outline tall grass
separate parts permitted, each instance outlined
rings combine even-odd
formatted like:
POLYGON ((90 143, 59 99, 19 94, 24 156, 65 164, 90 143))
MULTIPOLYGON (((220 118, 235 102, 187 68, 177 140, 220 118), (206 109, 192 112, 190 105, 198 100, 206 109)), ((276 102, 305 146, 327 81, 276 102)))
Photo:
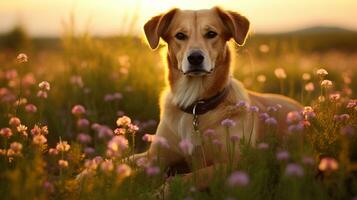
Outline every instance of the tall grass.
MULTIPOLYGON (((1 63, 0 80, 0 128, 0 194, 3 199, 154 199, 165 191, 165 183, 170 192, 165 194, 171 199, 349 199, 357 196, 356 175, 356 108, 355 93, 356 62, 355 55, 341 52, 330 52, 306 54, 292 43, 287 43, 280 46, 274 42, 250 44, 245 48, 234 48, 237 55, 234 76, 241 80, 248 88, 258 91, 279 93, 279 90, 308 106, 302 113, 292 113, 286 118, 290 121, 289 134, 279 141, 275 136, 274 113, 278 106, 268 113, 256 112, 270 130, 268 136, 252 146, 247 138, 226 138, 229 145, 220 148, 221 142, 210 136, 204 136, 204 140, 210 145, 217 156, 228 151, 233 158, 237 156, 232 149, 239 149, 240 161, 217 167, 207 190, 199 192, 194 181, 185 181, 180 175, 168 179, 166 169, 160 168, 160 160, 143 159, 138 163, 131 163, 127 158, 134 152, 144 151, 150 142, 159 142, 163 148, 168 148, 165 139, 143 134, 154 133, 159 115, 158 106, 158 97, 165 84, 164 69, 159 53, 150 51, 141 39, 129 36, 106 39, 92 37, 89 33, 78 34, 73 31, 73 24, 68 24, 62 37, 63 51, 54 55, 44 52, 31 52, 27 62, 19 58, 14 62, 9 58, 1 63), (330 73, 326 76, 316 75, 316 69, 324 67, 330 73), (274 76, 275 68, 281 68, 286 74, 286 78, 274 76), (333 80, 333 87, 321 86, 321 79, 333 80), (313 84, 315 88, 306 90, 307 83, 313 84)), ((229 136, 232 124, 223 123, 229 136)), ((249 106, 247 105, 245 112, 252 112, 249 106)), ((191 170, 197 169, 192 165, 191 170)))

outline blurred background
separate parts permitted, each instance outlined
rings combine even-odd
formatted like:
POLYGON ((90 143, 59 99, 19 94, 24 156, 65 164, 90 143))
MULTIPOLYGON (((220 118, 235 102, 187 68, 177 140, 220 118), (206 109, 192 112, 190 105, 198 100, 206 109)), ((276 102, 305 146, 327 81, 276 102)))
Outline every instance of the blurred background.
MULTIPOLYGON (((210 8, 217 5, 227 9, 237 11, 246 16, 251 22, 251 33, 244 47, 235 46, 232 50, 238 55, 233 74, 250 89, 263 92, 283 93, 307 105, 311 104, 311 100, 320 94, 319 81, 315 73, 318 68, 325 68, 329 73, 328 78, 334 82, 333 91, 355 98, 357 65, 357 11, 357 1, 353 0, 272 0, 268 1, 254 0, 245 1, 229 0, 189 0, 176 1, 172 0, 134 1, 109 0, 0 0, 0 86, 3 90, 0 94, 1 102, 14 102, 19 95, 19 88, 22 84, 23 96, 27 102, 41 105, 41 115, 36 117, 24 117, 28 124, 33 124, 40 120, 47 124, 55 136, 73 137, 76 131, 74 121, 70 111, 75 104, 82 104, 87 108, 90 121, 114 127, 116 118, 125 114, 132 117, 142 130, 139 134, 154 132, 159 115, 158 104, 159 93, 165 86, 164 67, 159 50, 155 51, 150 50, 143 36, 142 27, 146 20, 173 7, 188 9, 197 9, 210 8), (49 81, 52 88, 47 99, 43 101, 36 97, 37 84, 44 80, 49 81), (30 61, 21 67, 14 63, 17 53, 27 53, 30 61), (274 71, 278 68, 283 69, 286 74, 285 78, 277 77, 274 71)), ((6 125, 8 121, 8 107, 2 106, 0 125, 6 125)), ((165 49, 164 43, 159 49, 165 49)))

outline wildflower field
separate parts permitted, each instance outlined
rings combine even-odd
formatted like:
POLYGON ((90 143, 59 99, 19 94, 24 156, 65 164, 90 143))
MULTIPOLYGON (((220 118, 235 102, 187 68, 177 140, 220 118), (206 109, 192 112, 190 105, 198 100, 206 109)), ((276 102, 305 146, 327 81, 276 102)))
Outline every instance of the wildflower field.
MULTIPOLYGON (((291 97, 304 104, 304 109, 299 112, 291 112, 285 117, 289 125, 289 133, 281 140, 276 139, 276 117, 279 113, 279 104, 263 112, 244 102, 237 102, 237 108, 250 115, 257 115, 267 126, 267 137, 253 145, 244 138, 233 136, 228 139, 231 148, 240 148, 240 160, 237 165, 215 168, 214 180, 205 191, 198 191, 195 181, 205 178, 200 176, 191 181, 182 180, 181 175, 169 176, 167 170, 160 166, 160 158, 141 159, 134 163, 129 159, 133 154, 145 151, 151 142, 158 142, 162 148, 170 148, 165 139, 154 136, 159 117, 158 99, 160 92, 165 86, 165 65, 160 56, 166 47, 161 45, 158 51, 151 51, 143 39, 133 36, 106 38, 96 38, 87 33, 76 35, 69 28, 60 39, 31 39, 24 46, 0 49, 0 199, 162 199, 164 195, 168 199, 342 199, 357 199, 357 107, 356 94, 357 62, 356 33, 324 35, 320 33, 308 35, 251 35, 244 47, 231 46, 236 57, 232 73, 249 89, 261 92, 280 93, 291 97)), ((200 137, 211 144, 219 159, 219 152, 232 150, 221 146, 215 135, 226 134, 205 130, 200 137)), ((234 124, 227 119, 221 122, 228 133, 234 124)), ((179 144, 184 152, 189 144, 183 141, 179 144)))

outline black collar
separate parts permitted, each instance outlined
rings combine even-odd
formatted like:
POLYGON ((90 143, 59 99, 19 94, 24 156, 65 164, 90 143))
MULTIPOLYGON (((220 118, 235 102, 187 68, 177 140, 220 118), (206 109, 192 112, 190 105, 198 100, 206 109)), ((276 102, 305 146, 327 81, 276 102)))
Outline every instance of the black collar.
POLYGON ((227 96, 229 91, 228 86, 223 89, 223 90, 219 92, 215 95, 207 99, 205 99, 199 100, 189 106, 185 108, 183 107, 179 107, 181 111, 191 114, 200 115, 204 114, 211 110, 215 109, 227 96), (195 110, 195 114, 194 112, 195 110))

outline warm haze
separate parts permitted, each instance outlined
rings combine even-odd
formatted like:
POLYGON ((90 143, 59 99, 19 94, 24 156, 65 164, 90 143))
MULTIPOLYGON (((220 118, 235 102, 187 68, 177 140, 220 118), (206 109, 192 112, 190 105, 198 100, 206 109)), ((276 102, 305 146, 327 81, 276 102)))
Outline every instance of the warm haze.
POLYGON ((299 1, 291 0, 272 0, 268 1, 258 0, 241 1, 231 0, 224 0, 220 1, 216 0, 184 0, 180 1, 168 0, 152 0, 148 1, 142 0, 125 1, 121 0, 106 0, 104 1, 94 0, 3 0, 0 3, 0 32, 5 32, 11 29, 15 25, 19 23, 25 26, 28 31, 34 36, 57 36, 61 34, 62 28, 62 22, 67 20, 71 12, 74 12, 78 30, 89 30, 93 33, 99 35, 110 35, 120 33, 139 33, 145 20, 150 17, 173 7, 177 7, 187 9, 198 9, 209 8, 216 5, 226 8, 238 11, 250 18, 253 32, 278 32, 294 30, 307 27, 319 25, 330 26, 335 26, 357 30, 356 16, 357 1, 351 0, 303 0, 299 1))

